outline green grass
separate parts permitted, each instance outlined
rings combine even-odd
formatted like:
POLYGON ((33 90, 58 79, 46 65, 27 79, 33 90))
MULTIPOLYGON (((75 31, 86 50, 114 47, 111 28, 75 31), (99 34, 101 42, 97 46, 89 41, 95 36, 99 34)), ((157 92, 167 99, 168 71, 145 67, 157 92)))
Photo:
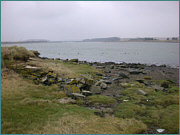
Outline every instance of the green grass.
MULTIPOLYGON (((39 85, 35 85, 31 80, 25 79, 13 72, 14 71, 9 70, 8 72, 3 72, 1 80, 1 128, 2 134, 53 134, 89 134, 96 133, 103 134, 114 134, 141 133, 147 130, 147 126, 140 121, 133 119, 124 119, 111 117, 101 118, 95 115, 93 110, 92 110, 72 104, 60 104, 57 100, 66 96, 63 92, 57 92, 57 85, 47 86, 39 85)), ((114 103, 115 101, 108 97, 104 97, 100 96, 100 100, 94 100, 105 104, 114 103)), ((82 101, 78 100, 78 104, 82 105, 82 101)), ((95 96, 96 98, 99 96, 95 96)))
POLYGON ((65 62, 63 63, 65 67, 66 67, 75 73, 75 76, 79 77, 84 74, 89 74, 93 76, 98 79, 102 77, 97 76, 96 73, 102 73, 104 75, 103 71, 101 70, 99 70, 87 64, 74 64, 71 62, 65 62))
POLYGON ((94 96, 90 96, 86 99, 91 102, 91 104, 99 103, 102 104, 106 105, 110 105, 116 102, 116 100, 110 97, 101 95, 92 95, 94 96))
MULTIPOLYGON (((140 85, 135 85, 131 87, 125 87, 127 88, 120 93, 124 95, 124 96, 117 99, 121 101, 123 101, 114 109, 115 113, 115 116, 121 118, 136 118, 136 119, 141 121, 146 124, 149 127, 153 125, 157 127, 157 128, 161 128, 165 129, 168 133, 175 133, 175 134, 179 133, 179 93, 177 92, 178 86, 171 86, 170 84, 170 87, 167 92, 160 91, 156 92, 153 88, 148 88, 144 86, 140 85), (145 91, 148 95, 148 96, 137 95, 135 92, 138 88, 145 91), (129 100, 125 102, 123 100, 129 100), (174 92, 169 92, 169 91, 173 91, 174 92)), ((133 83, 128 83, 127 86, 131 86, 129 85, 133 83)), ((158 81, 160 82, 158 83, 162 82, 164 81, 158 81)))

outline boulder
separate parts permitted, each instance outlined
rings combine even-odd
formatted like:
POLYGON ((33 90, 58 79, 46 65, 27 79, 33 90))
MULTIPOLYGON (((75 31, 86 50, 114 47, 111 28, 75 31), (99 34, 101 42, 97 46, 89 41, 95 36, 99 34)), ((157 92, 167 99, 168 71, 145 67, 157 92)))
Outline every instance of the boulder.
POLYGON ((90 88, 90 90, 93 95, 100 94, 101 93, 101 89, 100 86, 96 86, 92 85, 90 88))
POLYGON ((161 85, 161 87, 168 88, 169 87, 168 83, 164 81, 161 85))
POLYGON ((142 95, 146 96, 148 94, 142 90, 138 90, 134 92, 138 94, 138 95, 142 95))
POLYGON ((108 67, 105 68, 105 73, 111 73, 111 69, 108 67))
POLYGON ((129 78, 126 74, 122 73, 120 73, 119 76, 123 78, 129 78))
POLYGON ((92 85, 93 84, 93 80, 91 75, 87 74, 88 75, 82 75, 83 79, 82 77, 81 81, 83 84, 92 85))
POLYGON ((161 91, 163 91, 164 88, 159 86, 160 85, 155 84, 157 85, 152 86, 155 90, 156 92, 161 91))
POLYGON ((101 89, 106 89, 107 88, 107 84, 103 82, 100 84, 101 89))
POLYGON ((101 79, 99 82, 98 80, 95 84, 95 86, 100 86, 103 81, 101 79))
POLYGON ((66 97, 58 100, 60 102, 58 103, 64 104, 71 103, 75 104, 76 102, 77 101, 71 98, 66 97))
POLYGON ((64 92, 69 96, 71 96, 72 93, 80 93, 81 92, 79 88, 75 85, 64 85, 64 92))

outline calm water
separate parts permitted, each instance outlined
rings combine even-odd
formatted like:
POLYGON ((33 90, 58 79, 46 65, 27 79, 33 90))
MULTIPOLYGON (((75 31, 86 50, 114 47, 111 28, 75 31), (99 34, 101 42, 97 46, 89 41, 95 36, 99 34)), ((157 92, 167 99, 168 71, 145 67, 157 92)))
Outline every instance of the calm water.
MULTIPOLYGON (((131 63, 138 63, 155 64, 159 65, 164 64, 169 65, 173 67, 178 67, 179 65, 179 43, 165 43, 143 42, 105 42, 107 43, 101 42, 64 42, 60 43, 42 43, 20 44, 16 46, 23 46, 27 48, 29 50, 35 50, 39 51, 42 57, 54 58, 69 59, 77 58, 80 60, 90 61, 95 62, 106 62, 110 61, 118 63, 124 62, 131 63)), ((3 44, 0 46, 13 46, 11 45, 3 45, 3 44)))

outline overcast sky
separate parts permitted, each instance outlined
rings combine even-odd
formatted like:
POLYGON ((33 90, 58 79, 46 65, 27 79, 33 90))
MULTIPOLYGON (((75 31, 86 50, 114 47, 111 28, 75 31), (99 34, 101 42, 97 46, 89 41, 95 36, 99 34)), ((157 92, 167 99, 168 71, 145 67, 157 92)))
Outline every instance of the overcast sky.
POLYGON ((108 2, 102 1, 44 1, 37 2, 35 1, 1 1, 1 41, 15 41, 31 39, 35 39, 62 40, 80 40, 88 38, 105 37, 109 37, 116 36, 121 38, 132 37, 168 37, 179 36, 179 1, 106 1, 108 2))

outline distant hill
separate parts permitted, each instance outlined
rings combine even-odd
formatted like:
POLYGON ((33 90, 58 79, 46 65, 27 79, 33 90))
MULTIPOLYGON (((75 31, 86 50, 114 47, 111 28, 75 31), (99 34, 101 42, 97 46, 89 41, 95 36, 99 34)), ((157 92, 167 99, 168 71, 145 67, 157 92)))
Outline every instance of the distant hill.
POLYGON ((49 42, 51 40, 41 39, 30 39, 22 41, 23 42, 49 42))
POLYGON ((108 42, 113 41, 120 41, 120 38, 118 37, 110 37, 106 38, 99 38, 85 39, 81 41, 86 42, 107 42, 110 41, 108 42))

